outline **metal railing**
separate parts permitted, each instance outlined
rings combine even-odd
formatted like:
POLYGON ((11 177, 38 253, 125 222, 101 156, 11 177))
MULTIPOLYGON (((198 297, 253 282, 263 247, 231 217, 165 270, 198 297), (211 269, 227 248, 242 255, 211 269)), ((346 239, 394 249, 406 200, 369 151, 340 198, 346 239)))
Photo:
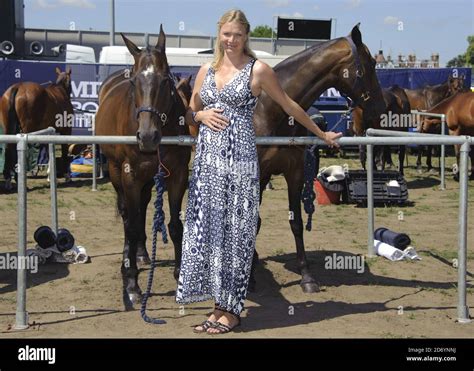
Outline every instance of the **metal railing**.
MULTIPOLYGON (((340 146, 355 145, 366 145, 368 162, 367 169, 367 197, 368 219, 368 256, 375 256, 374 241, 374 210, 373 187, 373 145, 400 145, 413 144, 424 145, 457 144, 461 145, 460 180, 458 248, 458 321, 462 323, 469 322, 469 310, 466 300, 466 283, 467 225, 467 208, 468 154, 473 138, 462 136, 441 136, 421 134, 417 134, 408 138, 404 137, 343 137, 337 140, 340 146)), ((0 142, 17 143, 18 154, 20 164, 26 164, 26 143, 63 144, 137 144, 136 136, 57 136, 22 134, 19 135, 0 135, 0 142)), ((24 256, 26 249, 26 175, 25 168, 20 166, 18 188, 19 236, 18 257, 24 256)), ((18 266, 18 290, 17 297, 16 328, 23 329, 28 327, 26 307, 26 272, 25 268, 18 266)), ((326 146, 321 139, 315 137, 256 137, 256 145, 315 145, 326 146)), ((190 136, 179 136, 177 137, 163 137, 161 141, 162 145, 193 145, 198 140, 190 136)), ((52 188, 56 182, 56 172, 50 171, 52 188)), ((55 197, 53 189, 50 194, 55 197)))

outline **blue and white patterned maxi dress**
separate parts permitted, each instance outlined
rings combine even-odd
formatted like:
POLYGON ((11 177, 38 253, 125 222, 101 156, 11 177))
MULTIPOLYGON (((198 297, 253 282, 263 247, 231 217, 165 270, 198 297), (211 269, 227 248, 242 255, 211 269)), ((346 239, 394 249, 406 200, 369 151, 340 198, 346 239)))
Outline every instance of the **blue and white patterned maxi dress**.
POLYGON ((221 114, 230 119, 229 124, 224 130, 217 132, 204 125, 200 124, 187 201, 182 248, 182 261, 176 296, 176 301, 181 304, 214 299, 217 307, 239 316, 244 307, 256 239, 259 205, 259 169, 253 122, 253 114, 257 101, 250 91, 250 76, 255 59, 252 58, 246 66, 241 70, 218 92, 216 85, 214 68, 210 67, 202 84, 200 95, 205 109, 220 108, 224 110, 221 114))

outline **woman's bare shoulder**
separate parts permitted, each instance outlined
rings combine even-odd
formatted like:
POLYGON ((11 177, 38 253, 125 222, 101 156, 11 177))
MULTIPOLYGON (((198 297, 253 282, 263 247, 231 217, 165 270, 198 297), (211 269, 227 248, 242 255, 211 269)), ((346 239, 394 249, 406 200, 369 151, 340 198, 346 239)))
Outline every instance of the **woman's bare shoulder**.
POLYGON ((204 79, 211 65, 211 64, 209 61, 201 66, 196 76, 196 78, 195 80, 198 85, 200 85, 204 79))
POLYGON ((258 73, 262 73, 264 74, 270 72, 272 69, 268 64, 262 61, 257 59, 254 64, 253 71, 258 73))

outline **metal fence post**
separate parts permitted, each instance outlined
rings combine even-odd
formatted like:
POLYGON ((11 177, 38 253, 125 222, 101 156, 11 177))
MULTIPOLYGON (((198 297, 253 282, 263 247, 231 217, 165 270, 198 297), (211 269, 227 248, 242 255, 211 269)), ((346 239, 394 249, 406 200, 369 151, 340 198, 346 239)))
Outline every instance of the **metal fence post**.
MULTIPOLYGON (((445 184, 445 144, 441 145, 440 171, 441 183, 440 187, 441 191, 446 189, 445 184)), ((441 118, 441 135, 445 135, 446 131, 446 118, 444 114, 443 114, 441 118)))
MULTIPOLYGON (((97 172, 97 168, 96 149, 96 145, 94 142, 92 145, 92 155, 93 163, 92 186, 92 191, 97 191, 97 178, 96 176, 97 172)), ((95 136, 95 124, 93 124, 92 133, 93 136, 95 136)))
POLYGON ((50 184, 51 206, 51 215, 52 229, 57 236, 58 228, 58 221, 57 198, 57 172, 56 167, 55 148, 55 144, 53 143, 48 144, 49 148, 49 158, 50 180, 50 184))
POLYGON ((469 308, 466 301, 466 293, 467 251, 467 228, 468 206, 468 166, 470 146, 469 139, 461 146, 460 153, 460 160, 459 179, 460 187, 459 210, 459 235, 458 258, 458 322, 462 323, 466 323, 470 322, 469 315, 469 308))
POLYGON ((373 188, 373 146, 372 144, 368 144, 367 147, 367 201, 368 223, 368 257, 374 257, 376 254, 374 246, 374 211, 373 188))
MULTIPOLYGON (((18 162, 16 170, 17 171, 18 187, 18 249, 17 256, 18 262, 24 261, 26 254, 27 230, 27 200, 26 177, 27 153, 28 136, 24 134, 18 134, 17 150, 18 156, 18 162)), ((15 329, 21 330, 28 328, 28 315, 26 311, 26 278, 27 280, 26 264, 17 264, 17 295, 16 318, 15 329)))

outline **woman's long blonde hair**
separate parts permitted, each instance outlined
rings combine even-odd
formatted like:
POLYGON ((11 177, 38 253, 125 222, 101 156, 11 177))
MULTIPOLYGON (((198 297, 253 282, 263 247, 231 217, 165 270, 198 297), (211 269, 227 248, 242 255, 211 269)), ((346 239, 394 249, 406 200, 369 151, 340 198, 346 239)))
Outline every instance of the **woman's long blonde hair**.
POLYGON ((252 50, 250 49, 249 42, 250 25, 244 13, 240 10, 236 9, 232 9, 223 14, 218 23, 218 31, 217 38, 214 49, 214 59, 211 65, 216 71, 221 65, 224 55, 224 50, 221 45, 220 36, 221 27, 226 23, 236 21, 243 25, 246 31, 247 35, 247 39, 244 46, 244 54, 252 57, 256 59, 256 57, 252 50))

